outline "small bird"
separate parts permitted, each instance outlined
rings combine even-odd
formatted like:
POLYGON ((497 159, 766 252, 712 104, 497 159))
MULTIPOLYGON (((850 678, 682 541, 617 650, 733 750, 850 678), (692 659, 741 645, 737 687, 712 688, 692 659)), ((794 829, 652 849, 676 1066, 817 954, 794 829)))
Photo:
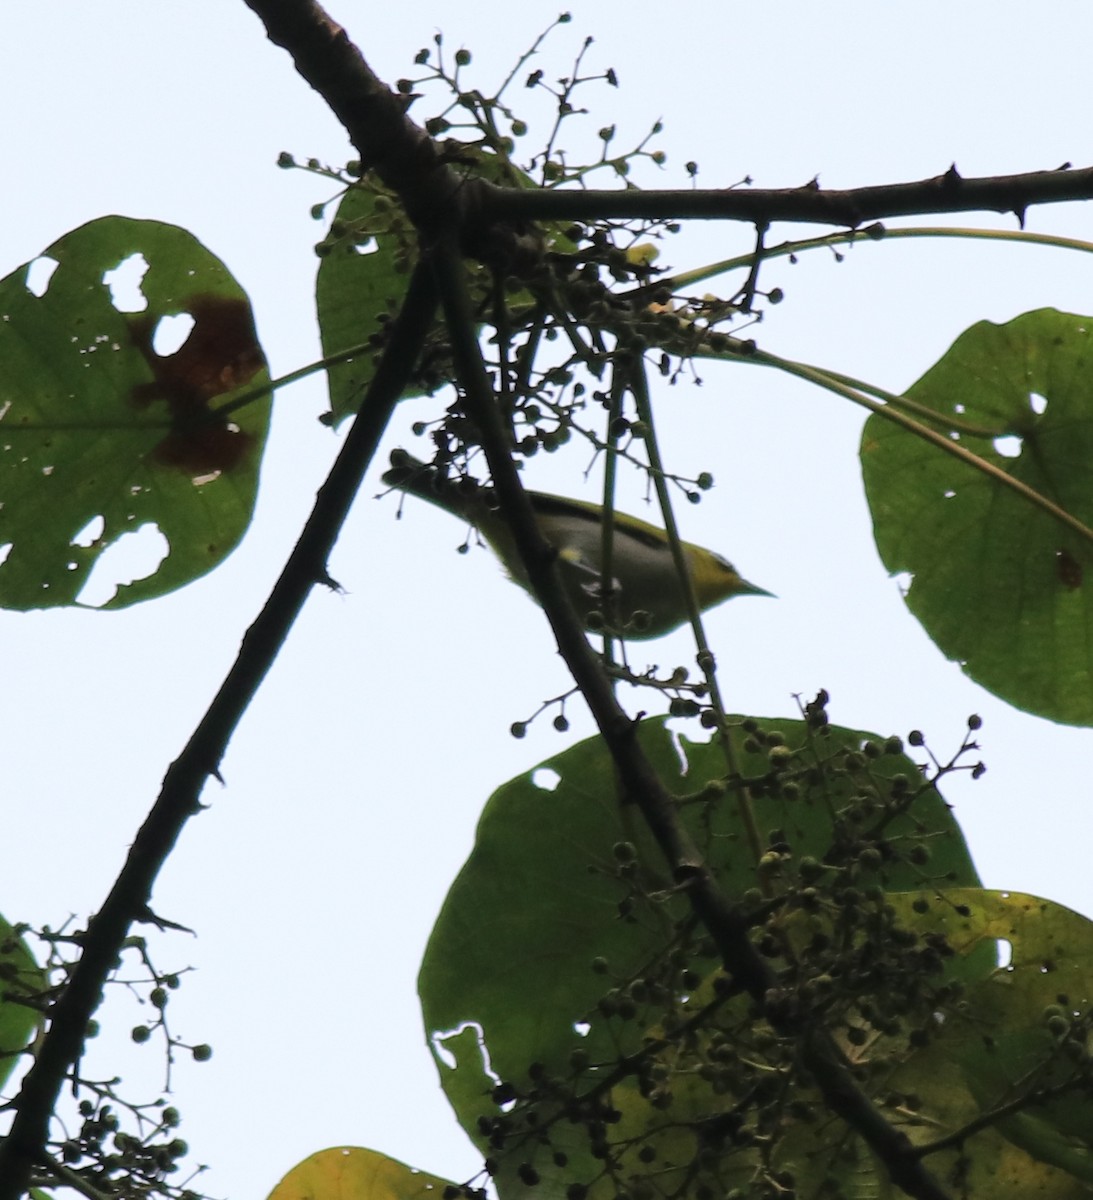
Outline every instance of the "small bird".
MULTIPOLYGON (((605 620, 602 578, 602 506, 539 492, 528 492, 542 534, 556 549, 562 577, 575 607, 589 631, 602 632, 606 626, 615 636, 636 640, 660 637, 688 621, 687 605, 665 531, 633 516, 615 510, 611 568, 613 577, 606 596, 611 620, 605 620)), ((467 479, 450 479, 401 450, 391 454, 392 467, 381 477, 386 486, 418 497, 440 507, 477 528, 515 583, 532 593, 531 586, 507 523, 497 507, 494 492, 467 479)), ((699 609, 704 611, 738 595, 773 595, 743 579, 726 559, 709 550, 684 541, 682 545, 699 609)))

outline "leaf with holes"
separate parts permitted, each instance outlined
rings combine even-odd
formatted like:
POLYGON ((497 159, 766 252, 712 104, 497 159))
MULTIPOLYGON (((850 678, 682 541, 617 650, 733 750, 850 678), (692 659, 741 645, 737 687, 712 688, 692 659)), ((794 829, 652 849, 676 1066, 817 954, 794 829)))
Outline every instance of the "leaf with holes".
MULTIPOLYGON (((582 1125, 546 1110, 565 1102, 564 1087, 579 1087, 596 1096, 620 1056, 641 1055, 666 1017, 655 991, 678 998, 677 1019, 684 1023, 700 1011, 716 986, 717 958, 692 929, 686 895, 674 882, 634 806, 619 801, 615 768, 601 739, 592 737, 509 782, 492 795, 479 822, 473 852, 454 883, 432 932, 418 981, 426 1028, 446 1093, 464 1129, 498 1165, 491 1176, 500 1196, 519 1191, 530 1145, 545 1194, 558 1195, 571 1183, 600 1179, 603 1191, 589 1192, 589 1200, 616 1195, 618 1179, 606 1177, 582 1125), (538 1096, 526 1126, 517 1125, 506 1086, 538 1096), (627 992, 633 980, 643 981, 645 996, 627 992), (633 1012, 607 1007, 634 998, 633 1012), (550 1122, 550 1146, 537 1141, 550 1122)), ((785 852, 784 874, 791 887, 797 871, 840 874, 841 838, 880 840, 873 867, 856 878, 863 892, 973 886, 979 881, 950 809, 895 743, 831 725, 818 734, 803 721, 760 719, 755 735, 745 735, 734 717, 736 766, 751 785, 754 823, 785 852), (776 747, 786 772, 774 783, 768 747, 776 747)), ((663 719, 649 719, 638 726, 642 747, 667 789, 687 798, 680 815, 730 899, 740 901, 756 885, 755 856, 737 794, 723 783, 727 766, 721 746, 676 739, 663 719)), ((608 1138, 637 1177, 654 1172, 637 1148, 683 1170, 696 1151, 689 1119, 724 1105, 705 1077, 693 1085, 672 1079, 676 1102, 666 1116, 636 1091, 635 1070, 621 1070, 610 1098, 619 1116, 608 1138)), ((953 976, 979 978, 994 961, 969 953, 953 976)), ((738 996, 720 1015, 746 1025, 747 999, 738 996)))
MULTIPOLYGON (((862 468, 878 549, 888 571, 912 576, 906 602, 940 649, 973 679, 1017 707, 1064 723, 1093 724, 1093 544, 1001 483, 875 414, 866 422, 861 445, 862 468)), ((937 413, 955 441, 1038 492, 1088 526, 1093 525, 1093 319, 1046 309, 1025 314, 1002 326, 982 321, 961 335, 944 357, 907 391, 907 396, 937 413)))
POLYGON ((187 232, 171 225, 112 216, 93 221, 59 239, 35 262, 0 280, 0 484, 0 606, 22 610, 75 604, 100 556, 136 531, 156 527, 168 545, 167 555, 152 573, 122 586, 103 607, 117 608, 174 590, 214 568, 236 547, 251 518, 269 417, 268 375, 246 295, 221 262, 187 232), (190 331, 179 347, 165 345, 172 323, 184 315, 190 331), (121 280, 146 270, 131 299, 122 296, 121 280), (258 394, 233 412, 229 406, 246 391, 258 394), (43 268, 54 268, 46 283, 31 289, 43 268))

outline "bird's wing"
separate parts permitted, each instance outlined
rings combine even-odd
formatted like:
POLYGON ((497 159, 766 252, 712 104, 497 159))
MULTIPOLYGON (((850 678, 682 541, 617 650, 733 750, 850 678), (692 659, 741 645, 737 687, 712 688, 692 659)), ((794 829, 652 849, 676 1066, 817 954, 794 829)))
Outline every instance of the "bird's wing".
MULTIPOLYGON (((599 564, 590 560, 579 547, 569 546, 559 550, 559 560, 569 566, 578 576, 579 585, 582 591, 595 601, 603 599, 602 574, 599 564)), ((610 595, 617 595, 621 589, 618 577, 611 579, 610 595)))

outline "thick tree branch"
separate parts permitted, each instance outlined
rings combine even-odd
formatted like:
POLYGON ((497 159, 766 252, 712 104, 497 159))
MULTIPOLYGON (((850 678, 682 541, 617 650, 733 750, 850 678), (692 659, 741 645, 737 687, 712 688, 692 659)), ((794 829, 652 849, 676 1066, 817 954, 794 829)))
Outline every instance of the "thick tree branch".
POLYGON ((50 1012, 48 1032, 12 1106, 17 1112, 7 1137, 0 1141, 0 1200, 18 1200, 25 1192, 29 1175, 46 1148, 52 1114, 68 1071, 81 1054, 89 1020, 101 1001, 103 989, 133 923, 147 916, 154 881, 188 819, 200 810, 199 796, 210 777, 218 777, 219 766, 234 731, 276 657, 304 603, 315 584, 330 584, 326 562, 394 407, 403 392, 435 313, 436 294, 429 268, 419 266, 361 410, 322 488, 298 541, 259 616, 244 636, 238 656, 203 718, 177 760, 168 768, 160 795, 136 837, 125 864, 105 902, 82 936, 82 953, 57 1003, 50 1012))
POLYGON ((565 664, 584 696, 613 759, 626 796, 636 804, 666 858, 676 883, 685 889, 695 913, 716 943, 726 971, 752 996, 775 1029, 798 1039, 803 1061, 828 1106, 865 1140, 900 1188, 918 1200, 948 1200, 948 1195, 925 1167, 909 1139, 889 1123, 856 1083, 845 1058, 825 1028, 791 1025, 767 1001, 776 981, 771 969, 752 942, 746 920, 717 885, 679 817, 677 806, 638 743, 636 725, 619 705, 601 663, 592 650, 555 567, 556 553, 541 533, 510 453, 477 336, 465 273, 454 234, 433 255, 466 417, 475 425, 485 453, 500 506, 510 526, 535 594, 546 614, 565 664))
POLYGON ((480 214, 484 220, 720 219, 743 221, 762 228, 776 221, 824 224, 855 228, 867 222, 906 216, 981 211, 1013 213, 1023 226, 1026 209, 1035 205, 1093 199, 1093 167, 1076 170, 1064 168, 1013 175, 963 179, 953 167, 943 175, 920 181, 841 190, 820 188, 816 183, 790 189, 623 190, 507 189, 485 184, 480 214))
POLYGON ((519 263, 535 251, 529 222, 548 220, 647 219, 714 219, 743 221, 762 229, 777 221, 859 228, 863 223, 903 216, 981 211, 1013 213, 1023 227, 1026 210, 1034 205, 1093 199, 1093 167, 1074 170, 1066 167, 1017 175, 964 179, 953 165, 944 174, 925 180, 852 189, 823 189, 815 181, 788 189, 620 190, 504 188, 454 171, 429 135, 407 116, 407 101, 377 77, 343 28, 314 0, 244 0, 263 22, 270 40, 290 52, 297 70, 326 101, 346 130, 363 163, 399 195, 413 223, 427 235, 457 227, 462 248, 486 261, 519 263))
POLYGON ((322 96, 345 129, 359 155, 363 170, 373 170, 383 183, 397 193, 414 225, 426 235, 448 227, 456 217, 463 249, 483 261, 515 266, 536 261, 540 242, 534 232, 510 221, 483 220, 479 207, 486 193, 482 182, 452 168, 432 138, 407 116, 407 98, 394 92, 376 76, 343 27, 333 20, 316 0, 244 0, 263 22, 270 40, 290 53, 297 71, 322 96))
POLYGON ((289 51, 298 72, 325 101, 344 128, 360 156, 363 169, 374 169, 379 177, 401 197, 412 220, 420 227, 434 227, 440 214, 449 214, 458 207, 459 177, 444 162, 433 139, 406 115, 407 102, 375 75, 343 27, 336 23, 315 0, 244 0, 248 7, 261 19, 271 42, 289 51))

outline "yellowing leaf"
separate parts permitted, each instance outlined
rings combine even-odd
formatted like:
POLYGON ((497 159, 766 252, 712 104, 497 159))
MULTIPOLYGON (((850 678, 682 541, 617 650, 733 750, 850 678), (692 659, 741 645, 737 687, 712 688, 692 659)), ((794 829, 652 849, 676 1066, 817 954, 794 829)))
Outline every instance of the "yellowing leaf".
POLYGON ((268 1200, 439 1200, 450 1182, 410 1167, 381 1153, 366 1148, 341 1146, 329 1148, 315 1153, 291 1169, 270 1193, 268 1200))

